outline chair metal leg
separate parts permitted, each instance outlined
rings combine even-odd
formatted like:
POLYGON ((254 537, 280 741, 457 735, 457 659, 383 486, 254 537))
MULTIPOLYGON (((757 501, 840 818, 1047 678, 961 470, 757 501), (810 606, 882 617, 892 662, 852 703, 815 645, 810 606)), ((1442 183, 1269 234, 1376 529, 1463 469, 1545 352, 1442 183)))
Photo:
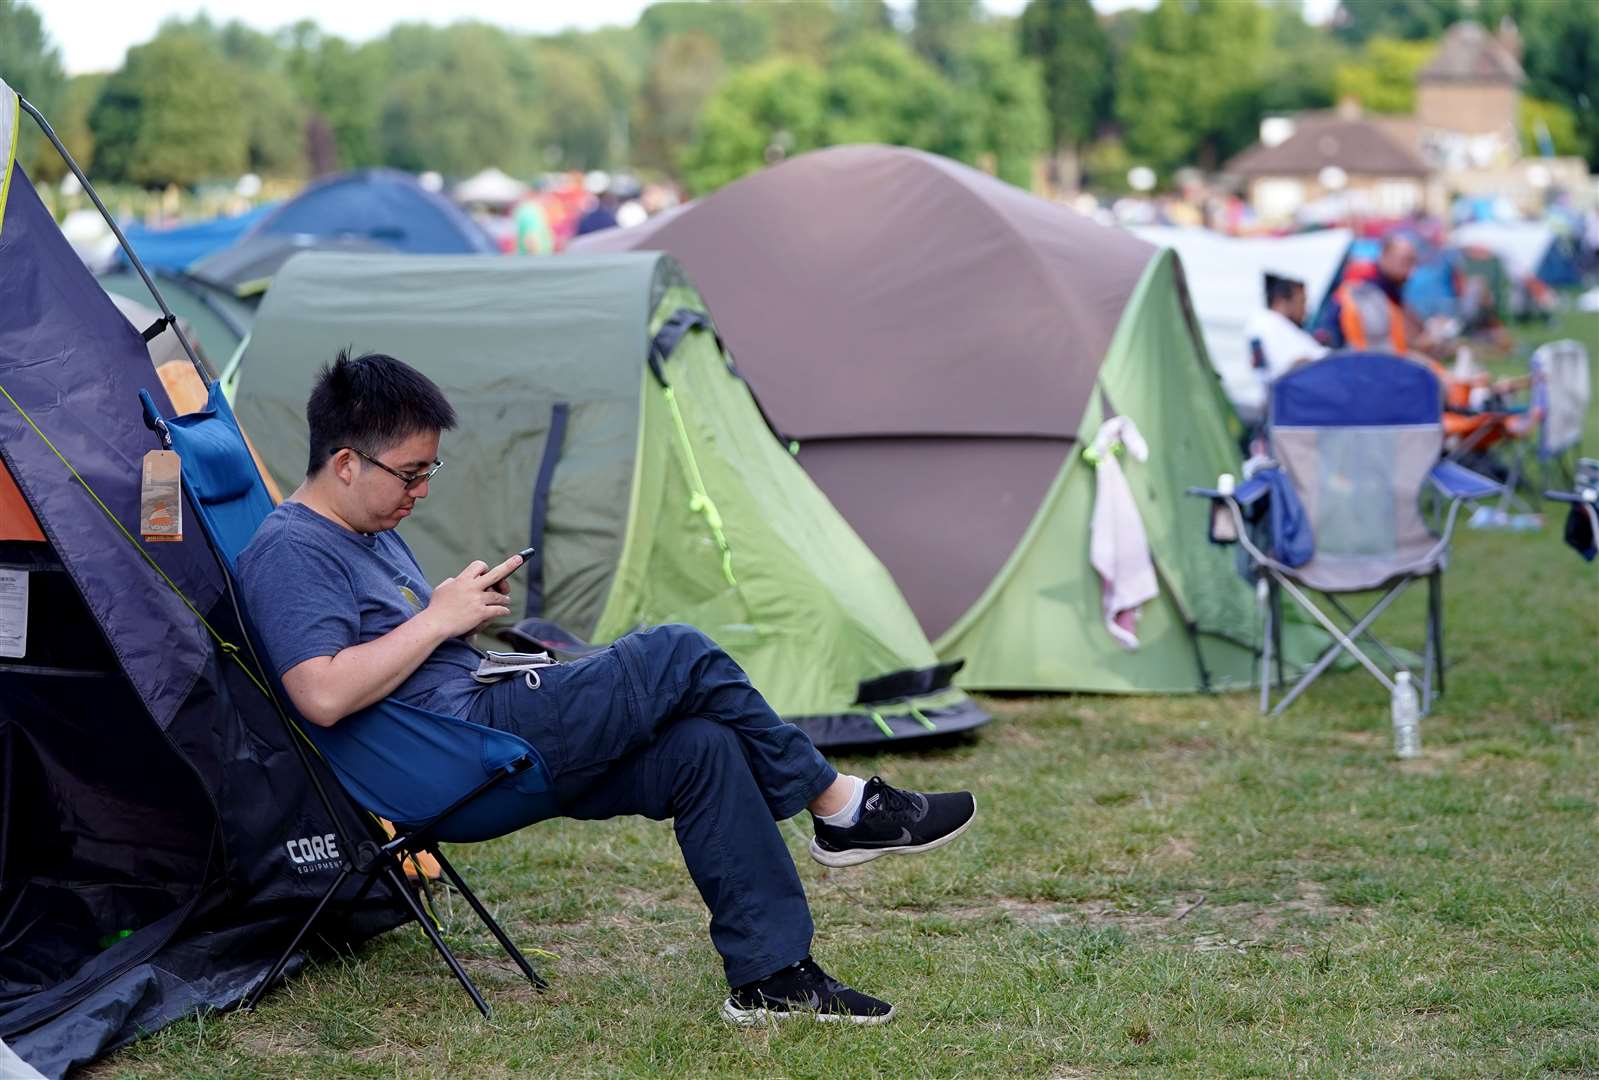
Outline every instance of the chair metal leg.
POLYGON ((1276 685, 1280 693, 1286 686, 1286 677, 1283 641, 1284 614, 1281 591, 1273 587, 1269 592, 1273 611, 1272 623, 1273 643, 1273 653, 1275 664, 1276 685))
POLYGON ((1445 678, 1443 584, 1442 572, 1435 569, 1429 576, 1429 619, 1433 636, 1433 654, 1435 685, 1435 697, 1443 697, 1445 690, 1445 678))
POLYGON ((323 895, 283 952, 241 1006, 245 1012, 252 1011, 266 990, 277 978, 325 908, 352 872, 350 867, 346 864, 329 888, 323 895))
POLYGON ((1383 596, 1347 634, 1343 631, 1298 589, 1288 582, 1281 582, 1293 598, 1334 637, 1334 641, 1272 711, 1272 715, 1279 715, 1322 674, 1341 651, 1347 651, 1366 668, 1369 673, 1391 693, 1394 687, 1392 682, 1382 670, 1362 652, 1356 643, 1366 630, 1407 587, 1411 579, 1406 579, 1383 596))
POLYGON ((437 861, 454 886, 464 897, 504 950, 519 967, 535 988, 542 990, 548 989, 548 984, 537 972, 475 894, 466 884, 451 864, 436 847, 426 849, 437 861))
POLYGON ((456 978, 485 1018, 492 1017, 492 1011, 458 960, 448 947, 407 886, 403 874, 392 860, 387 860, 381 872, 392 891, 403 900, 436 950, 443 958, 456 978))
MULTIPOLYGON (((1360 636, 1368 640, 1375 649, 1380 652, 1396 672, 1405 667, 1383 642, 1373 633, 1369 631, 1360 636)), ((1338 611, 1351 626, 1357 625, 1359 621, 1355 615, 1333 595, 1324 594, 1325 599, 1338 611)))
POLYGON ((1263 575, 1257 582, 1257 604, 1261 612, 1262 628, 1260 659, 1260 712, 1265 715, 1270 709, 1273 628, 1272 623, 1273 606, 1270 599, 1271 588, 1267 577, 1263 575))

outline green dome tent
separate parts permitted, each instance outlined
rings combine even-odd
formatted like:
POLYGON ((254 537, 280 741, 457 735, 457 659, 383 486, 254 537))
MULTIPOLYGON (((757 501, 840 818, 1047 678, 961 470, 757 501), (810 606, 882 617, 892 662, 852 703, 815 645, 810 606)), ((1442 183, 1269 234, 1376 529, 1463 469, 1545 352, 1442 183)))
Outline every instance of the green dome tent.
POLYGON ((477 558, 494 559, 533 543, 540 551, 527 570, 513 577, 513 605, 595 641, 611 640, 641 625, 686 621, 706 631, 742 665, 780 714, 804 727, 819 745, 895 741, 975 727, 988 718, 949 683, 955 664, 941 664, 887 572, 773 436, 710 324, 703 302, 672 258, 650 254, 555 260, 314 253, 287 262, 262 305, 241 363, 237 410, 276 479, 289 491, 306 469, 304 406, 316 370, 343 346, 394 354, 440 383, 461 417, 441 451, 449 464, 403 532, 428 574, 441 579, 477 558))
MULTIPOLYGON (((798 444, 797 460, 890 571, 941 656, 967 660, 958 682, 979 690, 1188 691, 1250 682, 1256 621, 1250 587, 1234 571, 1232 551, 1205 543, 1207 506, 1183 493, 1240 468, 1235 419, 1207 359, 1176 256, 949 159, 899 146, 835 146, 789 159, 634 228, 605 230, 573 241, 567 258, 646 249, 673 254, 699 285, 757 398, 778 431, 798 444), (1127 651, 1104 629, 1100 583, 1088 560, 1096 472, 1081 453, 1110 415, 1131 417, 1149 443, 1150 460, 1126 468, 1159 578, 1159 596, 1143 607, 1136 651, 1127 651)), ((1291 626, 1290 661, 1302 660, 1314 643, 1291 626)))

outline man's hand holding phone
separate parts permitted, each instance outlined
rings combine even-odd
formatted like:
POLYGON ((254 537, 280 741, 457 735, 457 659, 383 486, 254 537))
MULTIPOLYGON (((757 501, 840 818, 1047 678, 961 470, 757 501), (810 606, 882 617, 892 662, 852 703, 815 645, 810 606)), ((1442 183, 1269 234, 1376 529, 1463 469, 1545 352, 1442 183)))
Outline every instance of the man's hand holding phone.
POLYGON ((492 567, 479 560, 471 563, 458 574, 441 582, 433 591, 431 599, 423 614, 434 622, 444 637, 464 636, 477 632, 495 619, 510 616, 508 577, 522 566, 534 549, 527 548, 492 567))

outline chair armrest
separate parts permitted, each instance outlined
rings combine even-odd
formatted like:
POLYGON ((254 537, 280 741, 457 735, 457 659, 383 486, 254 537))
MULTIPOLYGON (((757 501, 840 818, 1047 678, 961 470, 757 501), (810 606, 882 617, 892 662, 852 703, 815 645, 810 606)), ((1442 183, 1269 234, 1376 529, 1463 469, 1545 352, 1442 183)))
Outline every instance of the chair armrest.
POLYGON ((1585 489, 1577 492, 1561 491, 1544 491, 1544 497, 1554 501, 1573 504, 1587 503, 1592 504, 1599 502, 1599 492, 1591 489, 1585 489))
POLYGON ((1428 473, 1428 481, 1445 496, 1453 500, 1472 500, 1503 494, 1503 485, 1454 462, 1441 461, 1428 473))

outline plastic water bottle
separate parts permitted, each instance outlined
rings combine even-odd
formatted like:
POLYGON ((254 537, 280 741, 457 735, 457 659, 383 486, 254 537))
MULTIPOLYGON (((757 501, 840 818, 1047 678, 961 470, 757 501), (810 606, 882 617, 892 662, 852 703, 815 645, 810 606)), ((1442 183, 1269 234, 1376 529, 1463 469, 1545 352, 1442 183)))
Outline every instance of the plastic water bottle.
POLYGON ((1391 709, 1395 755, 1402 759, 1412 759, 1420 756, 1421 750, 1420 723, 1420 709, 1417 693, 1409 671, 1399 671, 1396 676, 1391 699, 1391 709))

